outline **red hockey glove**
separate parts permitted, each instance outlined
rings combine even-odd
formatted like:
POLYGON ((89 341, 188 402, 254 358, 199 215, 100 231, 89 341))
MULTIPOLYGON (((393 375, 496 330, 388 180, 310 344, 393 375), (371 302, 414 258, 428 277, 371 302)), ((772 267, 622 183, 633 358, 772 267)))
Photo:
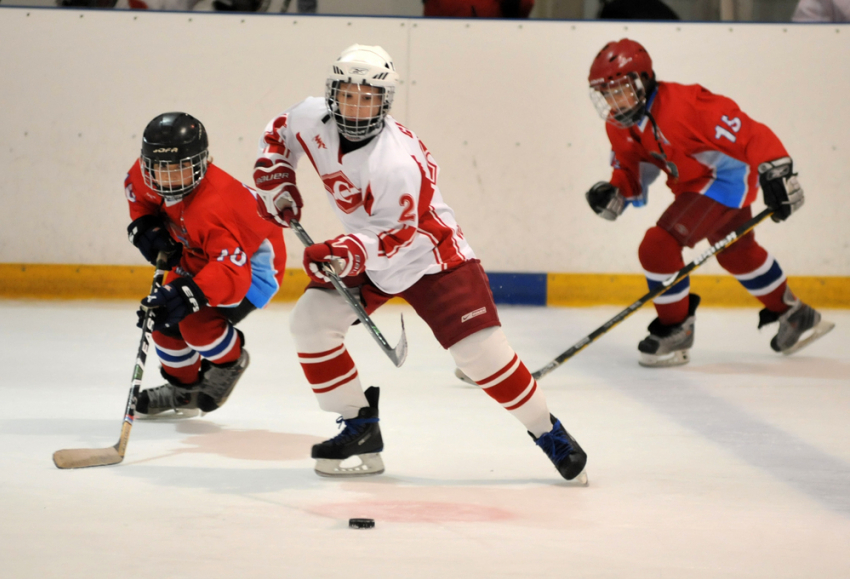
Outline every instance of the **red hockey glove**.
POLYGON ((309 277, 313 280, 320 283, 326 283, 330 281, 323 271, 322 264, 332 262, 334 269, 339 277, 356 276, 364 271, 366 262, 366 250, 354 236, 343 235, 329 241, 312 245, 305 249, 303 261, 304 267, 309 277))
POLYGON ((290 166, 280 161, 274 162, 266 158, 259 158, 256 163, 253 177, 258 193, 257 197, 258 213, 264 219, 284 227, 289 227, 289 222, 292 218, 300 219, 301 209, 303 201, 295 182, 295 170, 290 166))

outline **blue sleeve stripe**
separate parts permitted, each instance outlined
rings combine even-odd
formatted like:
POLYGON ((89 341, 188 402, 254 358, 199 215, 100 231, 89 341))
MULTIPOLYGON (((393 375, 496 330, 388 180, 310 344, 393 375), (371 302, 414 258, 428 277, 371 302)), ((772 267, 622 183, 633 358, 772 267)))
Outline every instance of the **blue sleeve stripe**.
POLYGON ((740 208, 746 197, 748 186, 747 182, 750 169, 746 163, 733 158, 718 151, 707 151, 694 155, 694 159, 712 169, 714 177, 702 191, 704 195, 728 207, 740 208))
POLYGON ((258 309, 264 307, 278 291, 280 287, 275 276, 274 261, 275 254, 272 245, 268 240, 264 240, 256 252, 251 256, 252 278, 252 283, 245 297, 258 309))

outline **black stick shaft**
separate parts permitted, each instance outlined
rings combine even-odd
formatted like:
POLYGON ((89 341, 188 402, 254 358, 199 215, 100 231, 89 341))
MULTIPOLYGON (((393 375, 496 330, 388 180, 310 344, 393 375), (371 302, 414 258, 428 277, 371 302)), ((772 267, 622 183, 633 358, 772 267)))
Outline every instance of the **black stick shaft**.
MULTIPOLYGON (((402 336, 399 344, 396 348, 392 347, 372 320, 358 300, 354 297, 330 264, 322 264, 323 271, 339 294, 345 299, 355 312, 358 318, 370 334, 397 367, 401 366, 406 359, 407 345, 402 318, 402 336)), ((296 219, 290 219, 290 227, 306 248, 315 243, 296 219)))
MULTIPOLYGON (((146 313, 142 325, 142 333, 138 349, 122 427, 121 435, 116 446, 120 456, 124 456, 129 436, 135 417, 135 409, 142 382, 147 355, 150 345, 151 336, 153 329, 153 317, 152 310, 148 309, 146 313)), ((161 285, 167 270, 168 253, 160 252, 157 257, 156 264, 156 269, 153 280, 150 293, 156 291, 161 285)))
POLYGON ((772 209, 768 208, 749 220, 727 236, 710 247, 698 257, 660 285, 643 296, 557 357, 542 368, 533 373, 534 379, 539 379, 549 373, 631 315, 641 307, 659 295, 667 291, 709 259, 727 248, 754 228, 773 213, 772 209))

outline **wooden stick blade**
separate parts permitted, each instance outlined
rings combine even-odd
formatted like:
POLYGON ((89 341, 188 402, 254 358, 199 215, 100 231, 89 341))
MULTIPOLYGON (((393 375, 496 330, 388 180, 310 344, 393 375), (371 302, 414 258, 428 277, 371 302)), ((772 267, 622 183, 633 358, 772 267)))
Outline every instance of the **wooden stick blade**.
POLYGON ((119 453, 116 447, 110 447, 101 449, 67 449, 56 451, 53 455, 53 460, 56 466, 60 469, 70 469, 111 465, 120 463, 123 459, 123 455, 119 453))

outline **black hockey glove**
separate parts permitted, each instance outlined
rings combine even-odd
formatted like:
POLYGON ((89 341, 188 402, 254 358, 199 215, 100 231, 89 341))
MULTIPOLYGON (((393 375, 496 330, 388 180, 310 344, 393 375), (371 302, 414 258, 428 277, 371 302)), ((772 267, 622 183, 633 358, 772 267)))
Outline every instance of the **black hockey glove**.
POLYGON ((763 192, 765 205, 774 211, 770 218, 776 223, 783 221, 804 204, 804 192, 797 180, 797 176, 793 171, 793 164, 790 157, 784 157, 770 162, 761 163, 758 168, 760 185, 763 192))
POLYGON ((189 314, 197 312, 208 304, 207 299, 198 285, 191 278, 179 277, 168 284, 159 288, 141 301, 141 306, 138 312, 139 319, 137 326, 141 329, 145 314, 145 309, 153 309, 154 325, 154 330, 161 330, 165 328, 175 327, 189 314))
POLYGON ((147 261, 155 266, 158 253, 164 250, 169 254, 167 268, 171 269, 179 264, 181 259, 183 246, 173 240, 160 217, 152 215, 145 215, 133 221, 128 227, 129 240, 138 248, 147 261))
POLYGON ((622 214, 625 208, 625 200, 616 187, 607 182, 597 182, 586 194, 586 198, 590 206, 596 214, 606 220, 613 221, 622 214))

